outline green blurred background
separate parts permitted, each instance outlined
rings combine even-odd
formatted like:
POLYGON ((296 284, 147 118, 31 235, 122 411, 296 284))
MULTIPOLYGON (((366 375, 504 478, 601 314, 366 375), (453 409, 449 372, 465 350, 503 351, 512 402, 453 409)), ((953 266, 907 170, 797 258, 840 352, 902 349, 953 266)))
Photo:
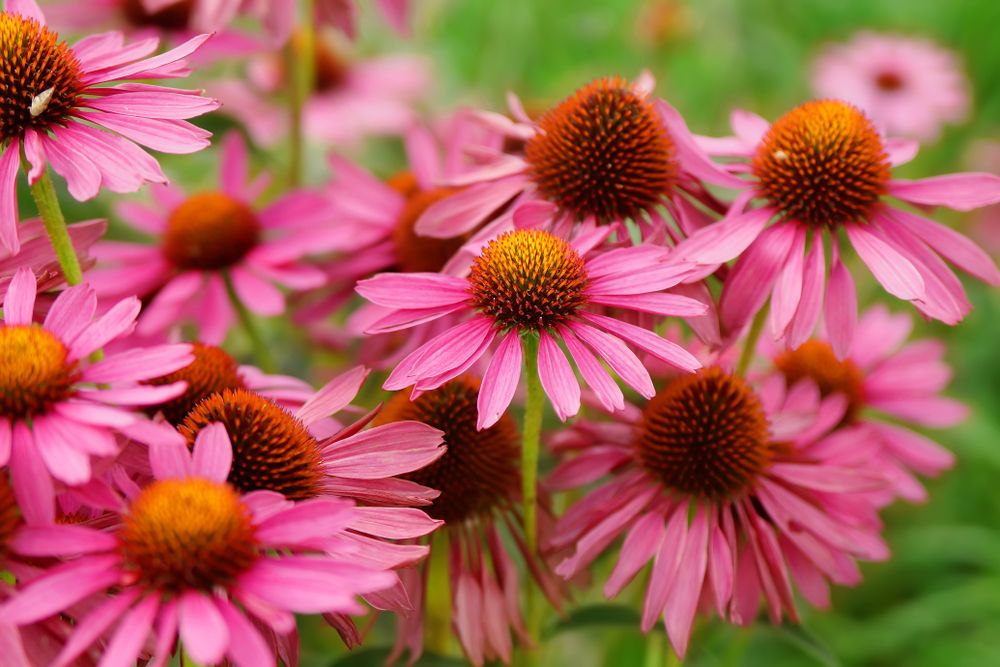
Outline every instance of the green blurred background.
MULTIPOLYGON (((433 58, 438 80, 427 102, 427 112, 442 112, 462 103, 502 109, 505 91, 517 91, 530 108, 544 108, 595 77, 619 74, 630 78, 646 67, 658 78, 657 93, 671 100, 696 133, 725 134, 729 110, 740 105, 772 119, 809 96, 808 65, 823 43, 848 40, 859 28, 929 37, 961 54, 972 83, 973 111, 966 124, 947 128, 942 138, 899 171, 908 178, 969 169, 969 148, 976 139, 1000 139, 1000 0, 505 0, 412 0, 416 11, 413 39, 398 38, 372 17, 371 2, 362 0, 363 18, 357 50, 360 55, 394 51, 420 52, 433 58)), ((864 565, 865 581, 855 589, 836 590, 831 611, 809 610, 803 603, 803 626, 732 628, 714 620, 697 624, 686 665, 709 667, 768 665, 1000 666, 1000 411, 1000 294, 968 282, 974 312, 956 329, 920 322, 915 333, 945 338, 956 376, 949 393, 972 406, 972 417, 961 428, 930 434, 957 454, 957 467, 929 484, 930 502, 920 506, 898 504, 885 512, 886 536, 894 554, 890 562, 864 565)), ((639 633, 636 613, 623 602, 608 603, 597 592, 581 595, 577 609, 566 619, 549 622, 543 666, 666 665, 670 659, 661 632, 648 639, 639 633)), ((364 648, 347 655, 335 634, 318 621, 302 621, 302 664, 306 667, 381 665, 392 639, 393 624, 386 618, 378 620, 364 648)), ((328 376, 300 356, 300 333, 274 321, 267 332, 286 371, 328 376)), ((205 153, 163 159, 167 172, 182 182, 203 184, 214 176, 215 156, 205 153)), ((397 141, 379 140, 368 146, 361 160, 386 175, 398 168, 402 153, 397 141)), ((108 214, 110 197, 82 205, 65 199, 70 219, 108 214)), ((457 657, 427 656, 419 665, 461 665, 457 657)), ((321 153, 312 154, 312 182, 323 180, 321 153)), ((285 155, 259 153, 260 163, 280 167, 285 155)), ((969 219, 945 213, 936 217, 963 229, 969 219)), ((204 123, 216 131, 229 127, 229 121, 212 117, 204 123)), ((623 593, 622 600, 638 600, 642 592, 634 585, 623 593)), ((235 334, 232 349, 240 351, 242 340, 235 334)), ((868 303, 883 293, 868 291, 868 303)), ((21 210, 32 209, 24 196, 21 210)))

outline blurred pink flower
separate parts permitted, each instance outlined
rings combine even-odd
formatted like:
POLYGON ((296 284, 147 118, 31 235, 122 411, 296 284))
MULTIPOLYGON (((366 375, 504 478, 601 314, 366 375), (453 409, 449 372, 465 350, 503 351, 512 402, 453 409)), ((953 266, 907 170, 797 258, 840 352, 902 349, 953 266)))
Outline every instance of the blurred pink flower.
POLYGON ((514 120, 493 112, 478 112, 481 122, 508 139, 504 150, 494 146, 471 147, 482 166, 443 180, 441 184, 462 187, 457 193, 430 206, 417 222, 416 231, 421 235, 450 238, 482 228, 470 241, 479 243, 507 229, 543 228, 568 238, 579 222, 583 231, 601 223, 620 227, 627 219, 636 222, 646 240, 663 242, 672 232, 658 209, 663 206, 682 222, 692 216, 687 196, 711 205, 717 204, 700 181, 734 188, 741 182, 715 165, 696 144, 680 114, 663 100, 650 99, 656 82, 646 71, 632 84, 619 77, 594 80, 533 121, 514 95, 508 97, 514 120), (502 206, 514 200, 504 215, 495 215, 502 206))
POLYGON ((55 514, 53 478, 68 486, 88 484, 92 475, 91 458, 113 458, 120 450, 114 434, 126 434, 150 445, 182 441, 171 428, 158 428, 122 406, 141 406, 171 398, 184 391, 183 383, 174 383, 157 387, 142 385, 143 381, 180 369, 191 361, 189 345, 170 345, 130 349, 88 364, 87 358, 108 343, 131 332, 141 305, 135 297, 120 301, 95 321, 97 301, 94 291, 85 284, 68 288, 55 300, 42 325, 32 322, 37 280, 28 267, 17 271, 7 290, 3 306, 3 324, 0 335, 0 466, 8 466, 21 512, 29 523, 52 523, 55 514))
POLYGON ((187 655, 200 664, 215 664, 226 658, 239 665, 274 664, 275 658, 260 629, 283 636, 295 630, 294 613, 360 612, 356 597, 392 586, 394 575, 357 558, 358 547, 345 534, 350 525, 363 519, 349 501, 323 497, 294 504, 275 493, 261 491, 241 496, 226 482, 233 464, 233 453, 223 425, 210 425, 200 433, 191 455, 182 447, 155 469, 157 480, 137 491, 111 531, 81 525, 25 527, 16 536, 11 548, 24 556, 65 558, 0 608, 0 622, 22 625, 46 618, 92 596, 107 596, 82 617, 53 665, 67 665, 118 622, 103 650, 103 660, 128 665, 150 652, 153 666, 167 664, 179 638, 187 655))
MULTIPOLYGON (((428 62, 419 56, 398 54, 353 60, 344 58, 331 43, 321 39, 316 43, 315 86, 303 109, 304 132, 310 139, 345 147, 357 147, 367 136, 400 135, 416 122, 415 103, 428 93, 431 78, 428 62)), ((212 82, 211 91, 224 105, 223 110, 242 123, 256 143, 271 147, 288 133, 288 114, 284 103, 275 97, 287 89, 285 68, 281 60, 272 53, 267 53, 251 61, 244 76, 212 82)))
POLYGON ((479 429, 491 426, 504 414, 514 395, 522 370, 522 336, 538 336, 538 371, 542 386, 562 421, 577 413, 580 406, 580 384, 558 341, 564 342, 585 381, 611 410, 623 407, 623 393, 601 363, 601 359, 627 383, 646 397, 654 394, 649 374, 626 342, 676 367, 692 372, 701 364, 683 348, 649 330, 588 310, 589 306, 605 306, 668 316, 697 316, 706 313, 706 305, 689 297, 661 292, 681 282, 691 266, 670 262, 667 249, 649 245, 620 248, 591 255, 590 251, 605 240, 611 228, 604 227, 576 236, 571 244, 543 230, 519 230, 505 233, 489 243, 474 261, 468 278, 434 273, 383 274, 358 282, 357 291, 366 299, 393 312, 372 325, 368 333, 404 330, 451 314, 464 319, 410 353, 390 374, 383 387, 392 391, 413 385, 417 393, 434 389, 469 369, 499 339, 478 395, 479 429))
MULTIPOLYGON (((973 215, 973 225, 970 230, 973 236, 982 243, 994 258, 1000 257, 1000 204, 995 204, 978 209, 973 215)), ((972 143, 970 161, 972 166, 993 174, 1000 175, 1000 141, 994 140, 980 140, 972 143)))
POLYGON ((297 189, 258 209, 254 203, 269 182, 266 174, 250 181, 248 150, 240 134, 233 132, 224 138, 220 161, 220 190, 200 192, 187 196, 175 186, 152 187, 155 205, 124 201, 117 206, 118 214, 133 227, 154 237, 156 245, 108 240, 94 245, 93 252, 99 263, 87 276, 100 295, 110 297, 136 295, 149 300, 136 328, 140 336, 152 336, 190 322, 196 324, 200 340, 215 345, 224 339, 235 318, 225 280, 230 277, 236 296, 251 311, 262 316, 275 316, 285 312, 285 297, 275 283, 296 291, 321 286, 324 274, 301 260, 308 255, 322 253, 338 240, 338 231, 330 226, 331 212, 322 194, 297 189))
POLYGON ((891 168, 911 160, 918 150, 914 141, 883 139, 863 112, 846 103, 831 99, 803 103, 771 124, 750 112, 735 111, 731 119, 736 136, 721 139, 699 138, 699 143, 713 154, 743 158, 727 165, 734 172, 749 175, 724 219, 701 228, 675 248, 677 257, 704 267, 695 277, 714 272, 722 263, 738 259, 726 276, 720 304, 721 321, 731 334, 739 331, 771 296, 770 327, 773 337, 796 347, 809 337, 822 310, 833 348, 839 357, 852 337, 857 311, 854 281, 841 259, 843 235, 887 292, 910 302, 926 316, 954 325, 972 308, 958 279, 943 260, 992 285, 1000 284, 1000 272, 990 257, 966 237, 919 214, 885 202, 886 194, 916 206, 946 206, 963 212, 1000 201, 1000 177, 984 173, 959 173, 914 180, 894 179, 891 168), (831 243, 830 275, 827 283, 824 237, 831 243))
POLYGON ((200 47, 210 35, 199 36, 166 53, 147 58, 157 47, 157 39, 145 40, 125 47, 123 34, 115 32, 92 35, 70 47, 48 28, 35 0, 6 0, 0 19, 3 51, 6 64, 0 79, 4 94, 0 140, 7 144, 0 158, 0 243, 13 253, 18 251, 16 181, 22 147, 30 166, 29 181, 35 184, 49 164, 66 179, 70 194, 79 201, 95 197, 102 185, 114 192, 133 192, 147 182, 167 182, 157 162, 136 144, 168 153, 191 153, 207 146, 210 133, 184 120, 218 108, 218 103, 193 91, 171 89, 144 83, 103 84, 129 79, 181 78, 189 73, 184 58, 200 47))
POLYGON ((903 345, 912 328, 912 319, 906 314, 890 314, 884 306, 878 304, 865 312, 858 323, 854 338, 841 361, 824 338, 811 339, 793 350, 782 350, 767 341, 762 341, 762 349, 790 385, 800 382, 815 383, 822 397, 839 393, 849 401, 840 431, 830 439, 859 440, 881 443, 883 449, 876 455, 858 463, 879 468, 892 484, 886 502, 896 495, 911 501, 924 501, 928 494, 913 474, 935 475, 954 465, 954 455, 942 446, 901 424, 915 424, 922 427, 943 428, 958 425, 968 414, 968 408, 957 401, 939 395, 951 378, 951 370, 943 359, 945 350, 942 341, 926 339, 903 345), (880 413, 893 419, 888 422, 880 413))
MULTIPOLYGON (((575 550, 555 571, 568 579, 580 573, 624 533, 619 559, 603 590, 608 597, 616 596, 650 560, 652 568, 642 612, 642 629, 649 632, 661 616, 677 655, 684 657, 696 612, 713 609, 721 618, 743 625, 754 621, 762 595, 771 621, 779 624, 784 615, 797 622, 792 584, 813 606, 829 606, 828 583, 855 585, 861 578, 855 559, 881 560, 888 556, 875 509, 865 494, 887 483, 860 463, 838 461, 839 452, 828 452, 821 437, 842 419, 847 403, 840 395, 821 400, 817 390, 804 384, 785 391, 783 379, 776 378, 758 391, 716 366, 674 379, 642 408, 631 404, 607 421, 580 420, 552 439, 553 450, 579 453, 558 466, 546 481, 547 489, 564 490, 590 485, 610 474, 610 479, 572 505, 558 523, 550 548, 575 550)), ((872 444, 859 440, 853 444, 855 454, 874 449, 872 444)))
POLYGON ((924 141, 936 139, 944 125, 961 122, 968 114, 970 85, 957 55, 925 39, 862 32, 846 43, 828 46, 818 57, 812 66, 812 87, 819 97, 847 100, 860 108, 889 135, 905 136, 924 141))

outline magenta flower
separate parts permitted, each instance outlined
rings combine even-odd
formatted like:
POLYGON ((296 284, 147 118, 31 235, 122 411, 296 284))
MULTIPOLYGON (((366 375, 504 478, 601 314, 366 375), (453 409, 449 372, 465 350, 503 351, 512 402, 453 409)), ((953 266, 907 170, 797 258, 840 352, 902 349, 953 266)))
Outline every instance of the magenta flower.
POLYGON ((41 325, 31 320, 36 296, 36 279, 28 268, 19 269, 7 290, 3 310, 4 321, 0 331, 0 466, 9 466, 17 501, 28 523, 50 523, 55 516, 53 479, 70 486, 86 484, 92 478, 91 458, 114 457, 120 449, 114 434, 125 434, 151 445, 179 441, 172 429, 158 428, 121 407, 155 403, 183 393, 184 384, 176 383, 158 387, 144 386, 142 382, 185 366, 192 361, 188 345, 169 345, 132 349, 108 355, 96 363, 87 363, 90 355, 112 341, 131 332, 141 304, 134 297, 120 301, 95 321, 96 295, 86 284, 68 288, 56 299, 41 325))
POLYGON ((750 175, 725 218, 698 231, 676 247, 680 259, 702 264, 705 273, 738 256, 725 281, 720 304, 721 321, 730 332, 738 332, 771 296, 770 327, 775 339, 783 337, 794 348, 808 338, 822 310, 836 350, 851 338, 856 315, 856 297, 853 279, 841 259, 843 235, 878 281, 892 295, 912 302, 924 315, 955 325, 971 308, 960 282, 943 260, 990 284, 1000 284, 1000 273, 993 261, 967 238, 942 224, 884 201, 886 194, 916 206, 945 206, 965 211, 1000 201, 1000 177, 984 173, 962 173, 915 180, 893 179, 891 167, 910 160, 917 150, 913 142, 884 140, 861 110, 841 101, 808 101, 771 124, 748 112, 733 113, 734 138, 701 140, 711 152, 745 158, 731 169, 750 175), (826 238, 831 246, 829 281, 826 280, 826 238))
POLYGON ((249 310, 261 316, 277 316, 285 311, 285 297, 274 283, 298 290, 316 287, 323 283, 323 273, 301 261, 306 255, 323 252, 338 236, 329 225, 331 213, 323 196, 306 191, 293 191, 258 209, 253 203, 267 184, 266 177, 248 180, 248 153, 243 139, 235 133, 224 138, 220 169, 220 190, 184 195, 179 189, 167 186, 153 188, 155 206, 129 202, 120 204, 117 211, 132 226, 154 237, 157 245, 106 241, 95 245, 93 252, 101 264, 87 275, 99 294, 108 298, 132 294, 151 299, 138 323, 137 333, 149 337, 190 321, 196 325, 202 341, 214 344, 221 343, 236 317, 224 281, 230 277, 236 295, 249 310))
MULTIPOLYGON (((696 612, 712 609, 722 618, 741 625, 753 622, 762 596, 772 622, 798 618, 793 601, 793 585, 809 603, 823 608, 829 604, 828 582, 851 586, 861 580, 855 558, 882 560, 889 552, 879 536, 880 524, 866 494, 885 485, 885 481, 865 468, 863 460, 842 464, 819 437, 842 419, 847 402, 837 395, 821 401, 817 391, 800 384, 786 394, 780 377, 757 393, 742 380, 716 367, 674 379, 642 408, 632 405, 609 421, 578 421, 554 443, 558 450, 580 452, 557 468, 546 483, 554 491, 584 486, 610 475, 610 479, 572 505, 560 521, 550 547, 575 549, 555 570, 568 579, 580 573, 624 533, 625 537, 616 565, 603 590, 608 597, 616 596, 650 560, 652 568, 642 612, 642 630, 649 631, 661 616, 677 655, 684 657, 696 612)), ((872 451, 872 444, 856 441, 855 452, 872 451)))
MULTIPOLYGON (((443 430, 447 452, 434 463, 406 475, 406 479, 441 490, 440 494, 427 509, 430 515, 445 522, 446 541, 436 540, 431 545, 431 554, 420 567, 399 572, 415 609, 412 613, 399 616, 396 646, 390 661, 408 650, 411 663, 419 659, 423 646, 427 572, 431 558, 448 558, 452 625, 467 657, 477 667, 487 660, 511 661, 513 633, 528 642, 519 601, 521 589, 517 567, 507 550, 515 548, 547 597, 558 608, 561 590, 543 561, 528 549, 517 512, 520 496, 520 435, 513 419, 506 414, 489 428, 477 429, 477 401, 480 381, 464 375, 412 400, 409 391, 396 394, 374 420, 381 425, 411 419, 443 430), (506 542, 500 535, 509 534, 506 542)), ((551 529, 552 520, 541 505, 543 536, 551 529)))
POLYGON ((504 134, 521 150, 511 154, 486 146, 475 151, 485 164, 477 170, 444 181, 447 185, 470 186, 428 208, 416 225, 417 234, 447 238, 472 232, 513 198, 510 213, 497 217, 475 238, 489 238, 512 224, 518 228, 549 228, 559 235, 567 237, 573 224, 613 224, 633 219, 645 234, 661 240, 670 231, 658 209, 663 206, 685 219, 691 206, 681 194, 712 202, 699 179, 719 185, 738 186, 741 182, 715 165, 696 144, 680 114, 663 100, 650 100, 655 81, 647 71, 633 84, 619 78, 597 79, 533 121, 529 118, 515 97, 509 97, 514 121, 496 113, 480 112, 479 117, 496 132, 504 134))
POLYGON ((845 100, 859 107, 888 134, 930 140, 937 138, 944 124, 957 123, 966 118, 969 108, 969 82, 957 55, 925 39, 862 32, 846 43, 828 46, 813 63, 811 79, 814 91, 821 97, 845 100))
POLYGON ((499 340, 478 395, 479 429, 493 425, 504 414, 516 390, 522 367, 522 335, 539 337, 538 372, 544 389, 561 420, 576 414, 580 406, 580 384, 558 342, 563 341, 583 377, 610 410, 624 407, 623 394, 599 360, 606 362, 627 384, 645 396, 653 396, 653 385, 645 368, 625 342, 687 372, 699 368, 701 364, 686 350, 649 330, 588 309, 595 306, 628 309, 663 316, 696 316, 705 313, 706 305, 687 297, 661 292, 683 280, 690 267, 667 261, 668 250, 648 245, 615 249, 586 258, 590 250, 606 238, 608 228, 577 236, 571 244, 543 230, 519 230, 503 234, 483 248, 466 278, 433 273, 381 274, 358 283, 357 292, 373 303, 394 310, 368 330, 373 333, 406 329, 451 314, 470 317, 420 346, 397 365, 383 386, 394 391, 411 385, 419 392, 435 389, 466 371, 499 340))
POLYGON ((3 112, 0 141, 6 144, 0 159, 0 242, 13 253, 18 250, 15 184, 22 148, 30 165, 29 180, 36 183, 48 164, 66 179, 70 194, 79 201, 93 198, 103 186, 114 192, 133 192, 146 182, 167 182, 157 162, 136 144, 168 153, 190 153, 208 146, 209 133, 183 120, 214 110, 219 104, 195 92, 137 83, 105 84, 128 79, 180 78, 188 73, 184 59, 204 43, 210 35, 199 36, 166 53, 146 59, 156 48, 157 40, 148 40, 125 47, 121 33, 107 33, 90 36, 70 47, 48 28, 35 0, 7 0, 0 18, 5 66, 0 72, 3 112))
POLYGON ((850 347, 837 356, 829 342, 821 338, 811 339, 793 350, 778 350, 767 344, 761 345, 790 386, 801 381, 814 383, 823 397, 837 393, 848 399, 847 410, 838 437, 848 441, 880 442, 882 450, 867 463, 879 467, 891 482, 893 494, 911 501, 926 501, 926 491, 912 473, 935 475, 954 465, 954 455, 942 446, 899 423, 912 423, 923 427, 944 428, 959 424, 969 413, 965 405, 939 394, 951 378, 951 370, 944 360, 944 345, 938 340, 920 340, 903 345, 912 327, 911 317, 903 314, 891 315, 883 305, 871 307, 862 317, 850 347), (879 414, 894 418, 891 423, 879 414))
POLYGON ((30 624, 96 596, 102 596, 79 621, 54 664, 70 666, 78 655, 118 622, 103 650, 104 660, 129 665, 146 653, 148 641, 154 666, 167 663, 179 637, 188 655, 201 664, 215 664, 226 658, 238 665, 275 664, 274 654, 258 627, 283 636, 295 630, 294 613, 360 612, 356 596, 392 586, 394 575, 357 558, 357 546, 344 536, 349 525, 362 519, 349 501, 323 497, 294 504, 273 493, 257 492, 242 497, 227 483, 234 457, 222 426, 209 426, 200 434, 192 456, 175 458, 158 473, 157 480, 136 493, 112 530, 99 530, 81 524, 22 528, 11 546, 20 555, 67 559, 24 587, 15 598, 0 607, 0 623, 30 624))

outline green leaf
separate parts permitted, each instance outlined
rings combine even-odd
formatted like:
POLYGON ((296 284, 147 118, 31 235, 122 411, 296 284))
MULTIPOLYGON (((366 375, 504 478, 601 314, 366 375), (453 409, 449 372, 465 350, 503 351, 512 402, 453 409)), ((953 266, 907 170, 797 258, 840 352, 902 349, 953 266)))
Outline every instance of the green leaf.
POLYGON ((819 664, 829 667, 840 667, 840 661, 823 641, 803 626, 795 624, 784 624, 771 627, 774 634, 800 649, 804 653, 810 656, 819 664))

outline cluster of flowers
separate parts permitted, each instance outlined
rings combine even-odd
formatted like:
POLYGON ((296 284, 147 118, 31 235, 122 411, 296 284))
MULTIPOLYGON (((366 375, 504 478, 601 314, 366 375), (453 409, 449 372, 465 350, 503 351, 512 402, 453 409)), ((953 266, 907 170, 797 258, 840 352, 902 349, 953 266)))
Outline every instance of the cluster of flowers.
MULTIPOLYGON (((515 639, 530 647, 537 638, 521 607, 530 587, 563 611, 582 575, 602 553, 620 553, 603 591, 613 598, 644 570, 643 632, 662 622, 677 654, 684 656, 697 614, 748 625, 763 606, 772 621, 796 620, 795 591, 814 606, 829 605, 829 584, 858 584, 858 561, 887 558, 878 512, 893 500, 925 498, 919 479, 951 466, 951 453, 903 424, 943 428, 964 418, 964 406, 939 395, 951 376, 937 341, 907 342, 912 318, 877 305, 859 315, 851 265, 863 264, 886 291, 933 319, 956 325, 971 307, 950 265, 995 286, 1000 280, 994 261, 968 239, 926 216, 937 205, 965 211, 1000 202, 1000 178, 982 172, 902 180, 892 170, 917 154, 914 140, 887 138, 861 108, 832 97, 802 104, 771 123, 747 111, 733 112, 733 137, 698 137, 669 103, 655 95, 652 76, 595 80, 545 112, 530 116, 513 96, 509 114, 463 109, 430 127, 418 123, 404 93, 379 107, 389 69, 349 74, 307 37, 316 75, 299 116, 330 127, 329 115, 366 116, 352 131, 403 132, 408 166, 385 181, 333 152, 331 181, 320 188, 288 187, 275 197, 267 176, 251 177, 251 152, 238 131, 221 138, 217 186, 190 194, 172 185, 146 150, 187 154, 209 146, 209 133, 188 122, 220 105, 200 92, 131 81, 187 77, 191 55, 283 46, 296 52, 294 2, 129 0, 60 7, 64 20, 122 22, 138 34, 97 33, 68 46, 32 0, 6 0, 0 19, 0 292, 0 570, 0 651, 4 665, 164 665, 181 650, 199 664, 294 665, 299 652, 294 614, 321 614, 351 648, 365 638, 353 619, 374 609, 398 615, 396 657, 422 653, 431 558, 447 563, 453 631, 470 662, 511 661, 515 639), (221 346, 239 320, 265 368, 270 363, 255 318, 288 314, 317 348, 349 349, 363 361, 315 391, 302 380, 239 364, 221 346), (147 188, 151 201, 117 200, 115 212, 149 242, 104 241, 105 221, 64 223, 49 166, 77 200, 147 188), (353 405, 371 370, 385 374, 386 402, 371 410, 353 405), (19 220, 16 192, 21 167, 42 219, 19 220), (248 16, 263 21, 269 36, 255 45, 227 26, 248 16), (540 440, 556 464, 543 481, 536 478, 540 440), (545 396, 563 424, 541 436, 545 396), (557 517, 552 496, 577 488, 573 503, 557 517), (157 56, 157 30, 179 44, 157 56), (510 404, 524 407, 520 428, 510 404)), ((352 2, 316 2, 304 25, 328 24, 353 33, 352 2)), ((405 30, 406 2, 380 2, 388 21, 405 30)))

